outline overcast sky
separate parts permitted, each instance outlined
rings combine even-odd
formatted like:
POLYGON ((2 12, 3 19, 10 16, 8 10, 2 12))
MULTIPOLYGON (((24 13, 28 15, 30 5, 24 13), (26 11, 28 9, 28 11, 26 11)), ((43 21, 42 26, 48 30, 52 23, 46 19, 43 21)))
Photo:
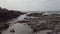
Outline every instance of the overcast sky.
POLYGON ((15 10, 28 11, 60 11, 60 0, 0 0, 0 6, 3 7, 10 9, 15 10))

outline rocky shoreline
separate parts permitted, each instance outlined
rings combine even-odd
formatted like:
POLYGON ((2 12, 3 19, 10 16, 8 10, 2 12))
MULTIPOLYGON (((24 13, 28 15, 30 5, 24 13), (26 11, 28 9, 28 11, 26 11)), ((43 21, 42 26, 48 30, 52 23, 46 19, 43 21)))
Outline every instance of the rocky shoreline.
POLYGON ((26 16, 25 20, 17 21, 20 23, 26 23, 31 26, 31 27, 33 30, 33 32, 37 32, 43 30, 53 30, 49 33, 46 34, 55 34, 59 33, 60 31, 60 27, 59 29, 60 25, 60 14, 56 14, 44 15, 41 14, 41 15, 38 13, 40 17, 37 17, 37 14, 36 16, 34 15, 35 13, 32 15, 32 13, 28 15, 31 15, 27 17, 26 16), (33 18, 32 19, 32 17, 33 17, 33 18), (56 33, 56 32, 57 32, 58 33, 56 33))
MULTIPOLYGON (((44 12, 40 13, 32 13, 26 15, 28 16, 27 17, 23 19, 25 20, 21 20, 14 23, 24 23, 28 24, 29 27, 30 25, 33 30, 33 33, 35 33, 42 30, 51 30, 53 31, 46 33, 49 34, 60 34, 60 14, 54 14, 44 15, 44 12)), ((26 13, 24 13, 20 11, 9 10, 4 8, 1 8, 0 6, 0 34, 1 34, 2 31, 7 29, 8 28, 10 23, 7 22, 18 17, 21 15, 26 14, 26 13)))
POLYGON ((9 26, 10 25, 9 21, 11 21, 11 20, 16 18, 20 16, 20 15, 27 14, 20 11, 9 10, 5 8, 1 8, 0 6, 0 34, 1 34, 2 31, 6 30, 9 26))

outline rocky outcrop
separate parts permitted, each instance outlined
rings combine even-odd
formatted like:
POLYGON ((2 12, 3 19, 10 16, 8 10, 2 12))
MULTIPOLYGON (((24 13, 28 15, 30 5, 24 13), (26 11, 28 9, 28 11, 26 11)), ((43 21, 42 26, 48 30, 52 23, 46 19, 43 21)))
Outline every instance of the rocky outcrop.
MULTIPOLYGON (((46 17, 45 15, 38 17, 38 18, 34 17, 34 18, 31 18, 29 19, 29 18, 27 18, 25 20, 22 20, 22 22, 20 21, 21 23, 27 23, 28 25, 30 25, 33 30, 33 32, 41 31, 41 30, 52 30, 52 33, 53 33, 53 31, 55 31, 56 30, 55 27, 58 27, 58 26, 55 25, 57 24, 60 23, 60 16, 59 16, 60 14, 55 14, 53 15, 52 13, 51 15, 47 15, 46 17)), ((49 34, 48 32, 47 34, 49 34)), ((58 28, 57 29, 58 30, 58 28)), ((60 27, 60 26, 59 27, 60 27)), ((60 28, 59 28, 60 29, 60 28)), ((50 32, 51 33, 51 32, 50 32)))
MULTIPOLYGON (((24 18, 26 19, 24 20, 19 21, 16 23, 20 22, 18 23, 27 23, 30 27, 31 25, 31 27, 33 30, 33 32, 37 32, 43 30, 52 30, 52 32, 46 34, 55 34, 60 32, 60 14, 53 14, 47 15, 43 15, 43 13, 32 13, 27 15, 29 18, 24 18), (32 18, 29 17, 34 17, 32 18)), ((10 10, 3 8, 5 9, 0 8, 0 31, 6 30, 9 26, 9 24, 7 22, 12 19, 16 18, 21 15, 26 14, 19 11, 10 10)), ((10 32, 14 33, 15 32, 13 28, 10 32)))
POLYGON ((21 11, 9 10, 5 8, 1 8, 0 6, 0 32, 2 32, 2 31, 7 29, 9 26, 9 25, 8 21, 12 19, 14 19, 21 15, 25 14, 27 13, 22 13, 21 11))
POLYGON ((21 15, 26 14, 19 11, 10 10, 3 8, 5 9, 1 9, 0 7, 0 23, 3 22, 8 21, 8 20, 16 18, 21 15))
POLYGON ((43 13, 30 13, 32 14, 28 14, 27 16, 32 17, 39 17, 43 15, 43 13))
POLYGON ((5 24, 4 22, 4 24, 0 23, 0 31, 6 30, 9 26, 9 24, 5 24))

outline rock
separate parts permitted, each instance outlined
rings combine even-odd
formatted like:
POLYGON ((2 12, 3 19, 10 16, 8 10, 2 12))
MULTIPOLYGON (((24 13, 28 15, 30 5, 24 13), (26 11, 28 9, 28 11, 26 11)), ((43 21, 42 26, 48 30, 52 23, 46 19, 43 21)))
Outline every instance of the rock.
POLYGON ((49 34, 51 34, 51 32, 46 33, 49 34))
POLYGON ((0 32, 0 34, 2 34, 2 32, 0 32))
POLYGON ((43 13, 30 13, 32 14, 28 14, 27 16, 32 17, 39 17, 43 15, 43 13))
POLYGON ((9 31, 12 33, 15 33, 15 30, 13 29, 9 31))
MULTIPOLYGON (((27 14, 20 11, 10 10, 9 10, 5 8, 1 8, 0 6, 0 30, 1 32, 5 30, 9 27, 9 21, 18 17, 21 15, 25 14, 27 14)), ((13 30, 13 32, 14 32, 14 31, 13 30)))
POLYGON ((33 32, 36 32, 39 31, 35 28, 33 28, 33 32))
POLYGON ((4 26, 5 31, 9 26, 9 24, 4 24, 5 28, 4 26))
POLYGON ((6 30, 9 26, 9 24, 0 24, 0 31, 6 30))
POLYGON ((25 14, 27 14, 20 11, 9 10, 5 8, 1 9, 3 8, 0 8, 0 23, 8 22, 10 20, 16 18, 21 15, 25 14))
POLYGON ((27 20, 22 20, 18 21, 18 23, 27 23, 29 21, 27 20))

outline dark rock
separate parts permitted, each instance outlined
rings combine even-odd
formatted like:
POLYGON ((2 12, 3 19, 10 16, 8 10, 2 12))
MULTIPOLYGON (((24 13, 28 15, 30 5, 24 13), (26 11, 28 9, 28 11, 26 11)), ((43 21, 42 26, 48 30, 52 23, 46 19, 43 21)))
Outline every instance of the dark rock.
POLYGON ((5 31, 9 26, 9 24, 4 24, 5 28, 4 26, 5 31))
MULTIPOLYGON (((1 31, 6 30, 9 26, 8 20, 9 21, 12 19, 14 19, 20 16, 20 15, 27 14, 20 11, 10 10, 9 10, 5 8, 1 8, 0 6, 0 31, 3 32, 1 31)), ((14 32, 16 31, 11 31, 14 32)))
POLYGON ((0 31, 5 30, 9 27, 9 24, 0 24, 0 31))
POLYGON ((0 32, 0 34, 2 34, 2 32, 0 32))
POLYGON ((49 34, 51 34, 51 32, 46 33, 49 34))
POLYGON ((22 20, 18 21, 18 23, 27 23, 29 21, 25 20, 22 20))
POLYGON ((30 25, 32 24, 27 24, 30 25))
POLYGON ((0 23, 3 23, 8 21, 9 20, 16 18, 21 15, 25 14, 27 13, 23 13, 20 11, 9 10, 5 8, 1 9, 3 8, 0 8, 0 23))
POLYGON ((15 33, 15 30, 13 29, 9 31, 12 33, 15 33))
POLYGON ((35 28, 33 28, 33 32, 37 32, 37 29, 35 28))
POLYGON ((44 14, 42 13, 30 13, 32 14, 28 14, 27 16, 38 17, 42 16, 44 14))

